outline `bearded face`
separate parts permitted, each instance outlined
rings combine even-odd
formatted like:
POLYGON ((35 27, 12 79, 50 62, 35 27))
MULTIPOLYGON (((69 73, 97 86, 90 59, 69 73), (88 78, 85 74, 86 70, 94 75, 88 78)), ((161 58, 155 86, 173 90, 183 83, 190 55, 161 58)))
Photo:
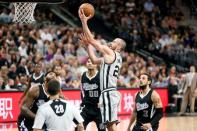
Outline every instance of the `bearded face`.
POLYGON ((146 75, 141 75, 139 81, 139 86, 142 90, 146 89, 149 84, 150 86, 150 81, 148 80, 148 76, 146 75))

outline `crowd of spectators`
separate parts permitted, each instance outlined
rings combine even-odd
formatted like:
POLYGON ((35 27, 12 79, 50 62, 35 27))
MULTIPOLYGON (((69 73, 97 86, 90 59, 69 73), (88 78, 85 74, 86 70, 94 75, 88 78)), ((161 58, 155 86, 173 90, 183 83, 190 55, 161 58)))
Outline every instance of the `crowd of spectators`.
POLYGON ((162 57, 167 56, 168 60, 173 61, 186 67, 191 64, 196 62, 193 61, 197 58, 196 50, 197 48, 197 32, 186 24, 185 21, 186 20, 182 11, 179 4, 177 6, 176 1, 164 0, 139 0, 141 1, 135 0, 123 0, 119 1, 111 0, 103 0, 95 2, 97 9, 100 13, 101 18, 103 19, 107 26, 108 26, 112 29, 119 34, 120 37, 127 39, 130 43, 127 47, 134 52, 136 48, 142 48, 152 52, 162 57))
POLYGON ((1 83, 1 89, 11 89, 19 83, 24 82, 21 77, 25 76, 28 77, 34 72, 34 67, 38 62, 42 61, 42 71, 45 72, 52 69, 54 65, 60 65, 62 68, 62 75, 65 80, 66 84, 65 83, 64 88, 79 88, 79 85, 76 83, 79 83, 78 72, 85 69, 83 67, 87 57, 87 55, 84 49, 77 43, 79 33, 81 33, 81 28, 74 28, 64 25, 56 26, 38 27, 31 25, 26 25, 14 24, 12 25, 0 25, 0 41, 1 45, 0 58, 0 63, 1 73, 0 77, 3 83, 1 83))

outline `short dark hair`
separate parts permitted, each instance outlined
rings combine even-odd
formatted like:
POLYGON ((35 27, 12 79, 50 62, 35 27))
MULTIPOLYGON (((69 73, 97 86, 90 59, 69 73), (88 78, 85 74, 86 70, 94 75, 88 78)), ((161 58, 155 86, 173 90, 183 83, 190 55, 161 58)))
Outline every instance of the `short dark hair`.
POLYGON ((50 80, 47 84, 47 88, 49 95, 53 96, 58 94, 60 91, 60 82, 57 80, 54 79, 50 80))
POLYGON ((144 75, 146 75, 148 77, 148 81, 150 81, 150 86, 152 84, 152 80, 151 76, 147 73, 143 73, 139 76, 144 75))

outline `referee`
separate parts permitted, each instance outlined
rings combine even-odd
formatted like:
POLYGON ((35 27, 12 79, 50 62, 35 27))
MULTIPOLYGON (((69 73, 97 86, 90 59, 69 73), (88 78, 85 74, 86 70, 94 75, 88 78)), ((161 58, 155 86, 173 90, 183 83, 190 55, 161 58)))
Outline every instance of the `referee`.
POLYGON ((38 110, 35 118, 33 127, 34 131, 41 131, 42 128, 45 123, 48 131, 67 131, 71 130, 72 127, 71 126, 74 118, 79 123, 78 125, 78 129, 79 131, 83 131, 83 119, 80 114, 79 110, 78 110, 73 106, 66 102, 66 101, 62 99, 61 100, 59 95, 60 93, 60 84, 58 80, 53 80, 55 79, 48 81, 47 88, 48 93, 50 96, 50 101, 49 101, 41 106, 40 106, 38 110))

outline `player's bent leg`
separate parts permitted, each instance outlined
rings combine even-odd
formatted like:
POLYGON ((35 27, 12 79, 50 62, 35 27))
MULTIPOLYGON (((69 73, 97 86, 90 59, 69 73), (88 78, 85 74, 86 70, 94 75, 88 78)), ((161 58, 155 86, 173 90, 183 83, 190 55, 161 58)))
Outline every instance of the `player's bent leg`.
POLYGON ((20 131, 33 131, 33 127, 32 129, 33 124, 33 120, 29 119, 25 119, 24 117, 20 116, 19 115, 17 123, 18 129, 20 131))
POLYGON ((152 131, 158 131, 158 127, 160 126, 155 126, 157 127, 152 127, 152 131))
POLYGON ((132 130, 133 131, 143 131, 145 130, 141 129, 141 127, 135 125, 132 130))
MULTIPOLYGON (((141 125, 135 125, 132 130, 133 131, 145 131, 145 130, 141 128, 141 125)), ((147 130, 148 131, 157 131, 158 130, 158 126, 154 126, 156 127, 153 127, 147 130)))
POLYGON ((106 126, 104 124, 100 123, 96 123, 97 129, 99 131, 106 131, 106 126))
MULTIPOLYGON (((83 124, 84 128, 85 131, 87 127, 87 126, 91 121, 89 113, 88 114, 88 109, 87 108, 83 108, 81 113, 80 113, 82 117, 84 120, 83 124)), ((73 122, 77 125, 78 124, 76 120, 74 118, 73 122)), ((74 129, 76 130, 74 131, 77 131, 78 127, 74 129)))
POLYGON ((95 121, 98 131, 106 131, 106 126, 102 123, 102 119, 100 115, 100 118, 97 117, 95 121))
POLYGON ((111 91, 109 92, 104 92, 102 95, 102 99, 101 99, 103 104, 104 105, 100 107, 101 112, 102 116, 102 122, 107 125, 107 129, 110 131, 117 131, 117 129, 116 125, 118 121, 118 115, 117 117, 118 113, 119 105, 121 96, 119 92, 115 91, 111 91))
POLYGON ((99 109, 95 110, 96 113, 94 117, 94 120, 96 124, 98 131, 106 131, 106 127, 102 122, 102 117, 100 109, 98 108, 99 109))

